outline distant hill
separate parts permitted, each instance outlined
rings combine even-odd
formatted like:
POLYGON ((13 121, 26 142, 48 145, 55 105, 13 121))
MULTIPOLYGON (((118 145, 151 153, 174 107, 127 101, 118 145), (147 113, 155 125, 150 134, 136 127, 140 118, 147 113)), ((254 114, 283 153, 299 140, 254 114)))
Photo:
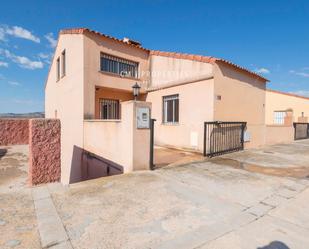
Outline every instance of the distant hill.
POLYGON ((0 113, 0 118, 44 118, 45 116, 44 112, 33 112, 29 113, 0 113))

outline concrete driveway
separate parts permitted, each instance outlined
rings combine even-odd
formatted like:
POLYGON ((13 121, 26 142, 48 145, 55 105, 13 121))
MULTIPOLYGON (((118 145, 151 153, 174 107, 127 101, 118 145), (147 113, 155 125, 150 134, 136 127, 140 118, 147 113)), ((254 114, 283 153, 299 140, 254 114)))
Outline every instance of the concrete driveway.
POLYGON ((286 176, 300 178, 309 178, 309 139, 304 140, 299 140, 289 144, 283 144, 268 146, 261 149, 254 149, 242 151, 225 155, 211 160, 214 163, 247 170, 251 172, 256 172, 270 175, 281 176, 286 176))
MULTIPOLYGON (((259 173, 244 167, 231 166, 231 160, 236 164, 245 164, 264 165, 263 152, 269 167, 306 167, 306 156, 309 151, 306 141, 290 145, 280 145, 261 150, 246 151, 228 155, 221 158, 183 165, 166 167, 153 171, 142 171, 129 174, 97 179, 68 186, 57 184, 49 184, 31 189, 30 198, 28 192, 29 188, 17 189, 15 193, 24 193, 25 199, 31 201, 23 203, 23 210, 16 211, 7 216, 1 212, 0 219, 5 220, 6 231, 11 228, 11 237, 5 232, 1 235, 0 248, 10 248, 15 240, 20 242, 15 248, 171 248, 212 248, 221 249, 242 248, 246 249, 299 248, 309 248, 309 182, 305 176, 290 177, 259 173), (14 222, 18 213, 30 218, 27 222, 32 224, 32 232, 33 244, 29 246, 25 238, 17 232, 14 222), (294 149, 300 158, 286 162, 290 156, 284 151, 294 149), (255 157, 254 162, 247 158, 250 153, 255 157), (37 217, 33 224, 33 215, 37 217), (283 161, 286 166, 280 166, 283 161), (27 215, 21 214, 28 211, 27 215), (276 164, 277 159, 280 164, 276 164)), ((16 199, 9 205, 14 211, 20 200, 16 199)), ((0 202, 1 210, 5 204, 0 202)))

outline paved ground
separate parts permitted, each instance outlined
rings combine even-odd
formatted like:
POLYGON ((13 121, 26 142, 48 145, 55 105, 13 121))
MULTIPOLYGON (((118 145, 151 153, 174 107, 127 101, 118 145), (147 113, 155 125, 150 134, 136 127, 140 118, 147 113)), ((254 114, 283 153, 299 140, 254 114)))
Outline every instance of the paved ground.
POLYGON ((173 149, 159 146, 155 146, 154 153, 154 163, 156 167, 157 168, 161 168, 167 166, 174 166, 186 164, 193 162, 202 161, 206 160, 205 159, 202 154, 199 153, 189 152, 181 150, 173 149))
POLYGON ((281 176, 289 176, 299 178, 309 178, 309 139, 305 140, 301 140, 294 142, 291 144, 283 144, 268 146, 261 149, 254 149, 242 151, 235 153, 227 154, 221 157, 215 158, 212 159, 212 162, 233 167, 247 170, 251 172, 256 172, 270 175, 281 176))
MULTIPOLYGON (((137 172, 129 174, 93 180, 64 187, 59 184, 51 184, 31 189, 18 184, 1 183, 1 196, 9 194, 11 201, 9 205, 2 201, 0 203, 0 220, 5 221, 4 227, 0 229, 0 248, 11 248, 14 243, 20 242, 15 248, 39 248, 43 245, 49 248, 200 248, 232 249, 239 248, 288 249, 309 248, 309 182, 304 168, 309 168, 309 141, 302 141, 288 145, 275 146, 259 150, 246 151, 228 155, 218 159, 178 166, 171 166, 152 171, 137 172), (273 176, 279 173, 261 171, 260 168, 293 169, 298 172, 298 168, 302 168, 302 174, 296 174, 292 177, 273 176), (20 220, 23 216, 23 223, 30 224, 26 236, 18 230, 20 220), (12 198, 21 194, 22 198, 12 198)), ((0 167, 3 168, 3 162, 10 153, 10 149, 0 161, 0 167)), ((24 182, 24 176, 19 174, 17 182, 24 182)), ((20 157, 18 161, 22 161, 24 157, 20 157)))
POLYGON ((37 228, 37 224, 35 211, 31 193, 31 189, 27 187, 27 169, 28 163, 27 159, 28 151, 28 146, 20 145, 22 146, 0 147, 0 248, 40 248, 40 240, 37 228))

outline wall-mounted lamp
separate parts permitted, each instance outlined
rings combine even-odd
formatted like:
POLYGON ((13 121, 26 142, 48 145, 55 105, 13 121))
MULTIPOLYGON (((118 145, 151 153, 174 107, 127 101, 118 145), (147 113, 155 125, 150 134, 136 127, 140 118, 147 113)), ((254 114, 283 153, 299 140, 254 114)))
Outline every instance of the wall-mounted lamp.
POLYGON ((140 90, 141 87, 139 86, 137 82, 132 86, 134 99, 136 102, 137 97, 139 96, 140 90))

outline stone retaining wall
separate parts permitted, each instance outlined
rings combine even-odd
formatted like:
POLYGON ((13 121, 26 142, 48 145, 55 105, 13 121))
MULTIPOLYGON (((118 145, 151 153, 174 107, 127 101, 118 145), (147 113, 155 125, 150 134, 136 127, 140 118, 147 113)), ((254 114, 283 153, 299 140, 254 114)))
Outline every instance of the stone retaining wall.
POLYGON ((61 133, 60 120, 56 119, 31 119, 29 122, 29 172, 28 176, 30 185, 35 185, 45 183, 60 181, 61 175, 61 157, 60 159, 61 150, 60 137, 61 133))
POLYGON ((6 119, 2 118, 4 119, 0 119, 0 146, 10 145, 27 144, 29 143, 29 119, 6 119))

